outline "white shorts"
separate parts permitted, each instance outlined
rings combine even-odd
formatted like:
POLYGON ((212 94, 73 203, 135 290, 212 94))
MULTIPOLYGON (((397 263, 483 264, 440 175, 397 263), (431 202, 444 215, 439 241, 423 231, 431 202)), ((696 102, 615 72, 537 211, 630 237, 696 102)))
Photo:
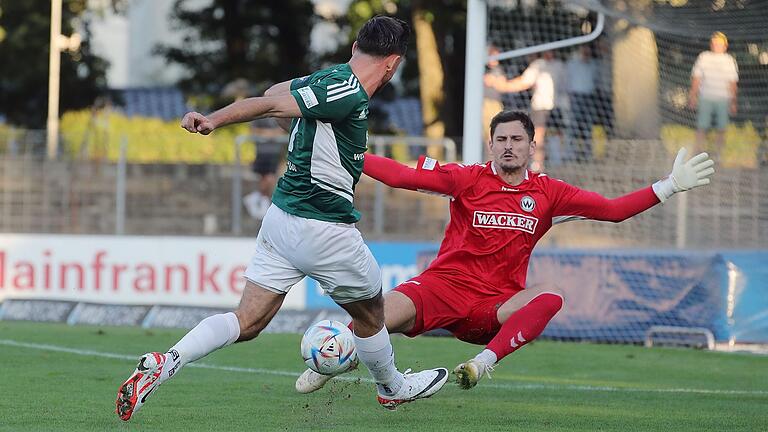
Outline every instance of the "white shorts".
POLYGON ((378 265, 359 232, 352 224, 336 223, 304 218, 289 214, 273 204, 269 208, 263 220, 257 239, 256 250, 244 274, 246 279, 264 288, 277 293, 286 293, 305 276, 313 278, 336 303, 341 304, 370 299, 376 296, 381 290, 381 273, 378 265))

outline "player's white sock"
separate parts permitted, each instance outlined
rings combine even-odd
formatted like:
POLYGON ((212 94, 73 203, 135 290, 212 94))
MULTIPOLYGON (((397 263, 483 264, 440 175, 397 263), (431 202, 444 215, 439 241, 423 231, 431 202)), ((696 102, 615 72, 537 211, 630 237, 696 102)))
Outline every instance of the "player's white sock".
POLYGON ((389 335, 385 327, 376 334, 370 337, 365 338, 361 338, 356 335, 354 337, 359 360, 367 366, 377 385, 379 392, 386 395, 391 395, 396 393, 400 388, 404 381, 403 375, 396 369, 394 362, 394 352, 389 335))
POLYGON ((188 363, 199 359, 214 351, 234 343, 240 335, 239 321, 233 312, 222 314, 217 314, 204 319, 169 350, 166 355, 166 363, 159 379, 162 382, 175 375, 181 367, 188 363))
POLYGON ((474 357, 475 359, 480 361, 484 363, 489 366, 494 366, 497 361, 497 355, 492 351, 488 349, 484 349, 484 350, 474 357))

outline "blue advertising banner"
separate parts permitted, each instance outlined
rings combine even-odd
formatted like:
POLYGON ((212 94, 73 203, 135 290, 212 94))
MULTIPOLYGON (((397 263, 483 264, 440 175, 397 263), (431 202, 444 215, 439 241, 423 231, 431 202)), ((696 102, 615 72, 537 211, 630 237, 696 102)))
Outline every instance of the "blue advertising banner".
MULTIPOLYGON (((555 284, 565 293, 565 306, 545 330, 544 335, 552 338, 614 342, 640 343, 651 326, 699 327, 708 328, 720 342, 732 339, 738 342, 768 342, 768 251, 711 251, 705 252, 658 250, 568 250, 543 248, 534 252, 529 267, 528 284, 555 284)), ((438 248, 437 243, 404 243, 372 242, 368 244, 381 267, 385 292, 419 273, 428 263, 438 248)), ((306 307, 312 309, 337 307, 329 297, 325 296, 316 282, 308 279, 306 307)))
POLYGON ((709 329, 719 340, 728 337, 723 314, 725 303, 720 289, 725 281, 723 257, 713 253, 701 253, 658 251, 581 251, 543 250, 533 255, 529 268, 528 285, 542 284, 559 286, 565 294, 565 307, 546 328, 544 335, 559 339, 610 342, 641 343, 645 338, 646 331, 652 326, 701 327, 709 329))

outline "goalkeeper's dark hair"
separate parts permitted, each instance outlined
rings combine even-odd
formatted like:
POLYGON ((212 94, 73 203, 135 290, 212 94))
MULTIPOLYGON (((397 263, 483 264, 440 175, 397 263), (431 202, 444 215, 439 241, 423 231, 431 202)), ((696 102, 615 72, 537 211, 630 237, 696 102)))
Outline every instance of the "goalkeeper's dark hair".
POLYGON ((404 21, 393 17, 377 15, 366 22, 359 31, 356 39, 358 48, 363 52, 372 56, 385 57, 394 54, 404 56, 407 50, 407 47, 411 32, 410 26, 404 21))
POLYGON ((519 121, 522 125, 528 135, 529 140, 533 141, 535 128, 533 122, 527 114, 521 111, 506 110, 500 112, 493 117, 490 124, 490 135, 492 138, 498 124, 519 121))

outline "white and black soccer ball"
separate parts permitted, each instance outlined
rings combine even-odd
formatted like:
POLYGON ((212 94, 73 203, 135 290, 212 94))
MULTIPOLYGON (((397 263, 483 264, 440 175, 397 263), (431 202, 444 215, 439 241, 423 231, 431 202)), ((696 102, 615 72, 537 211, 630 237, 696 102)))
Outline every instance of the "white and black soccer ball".
POLYGON ((303 336, 301 343, 302 358, 308 367, 318 373, 326 375, 336 375, 347 371, 356 367, 358 360, 353 335, 347 326, 337 321, 323 320, 309 327, 303 336))

